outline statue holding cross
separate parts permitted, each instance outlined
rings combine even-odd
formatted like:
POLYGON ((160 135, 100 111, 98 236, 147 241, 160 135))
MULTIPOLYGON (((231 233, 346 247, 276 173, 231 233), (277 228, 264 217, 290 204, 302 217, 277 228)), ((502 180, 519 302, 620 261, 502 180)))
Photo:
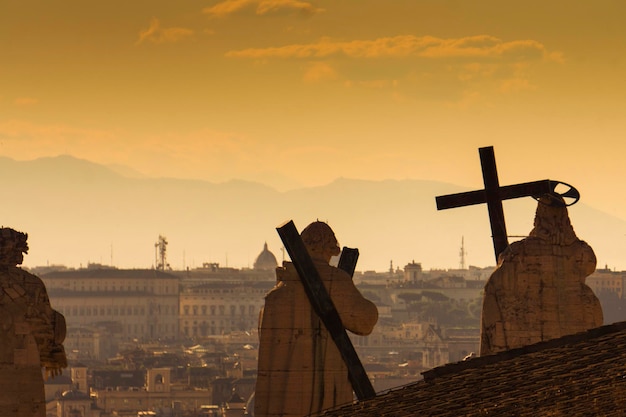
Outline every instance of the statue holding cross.
POLYGON ((353 401, 353 388, 360 400, 376 395, 344 329, 360 335, 366 335, 371 332, 378 318, 377 308, 372 302, 364 298, 353 283, 349 270, 353 270, 355 259, 350 268, 335 267, 328 264, 332 256, 339 255, 340 249, 332 229, 326 223, 317 221, 309 224, 299 236, 292 221, 277 229, 293 262, 284 262, 282 267, 277 268, 277 285, 266 297, 264 309, 261 313, 259 333, 260 340, 257 381, 255 395, 255 417, 292 417, 308 415, 353 401))
POLYGON ((436 197, 438 210, 482 203, 488 203, 497 267, 485 285, 481 323, 481 341, 480 354, 485 355, 519 347, 587 330, 602 325, 603 317, 599 301, 584 281, 595 270, 596 258, 592 248, 585 242, 577 238, 568 216, 566 199, 573 199, 575 203, 579 198, 578 192, 572 187, 563 194, 558 194, 555 190, 559 182, 547 180, 501 187, 498 182, 493 147, 479 149, 486 189, 472 192, 436 197), (509 245, 502 207, 502 199, 531 196, 538 200, 538 204, 533 228, 528 237, 509 245))

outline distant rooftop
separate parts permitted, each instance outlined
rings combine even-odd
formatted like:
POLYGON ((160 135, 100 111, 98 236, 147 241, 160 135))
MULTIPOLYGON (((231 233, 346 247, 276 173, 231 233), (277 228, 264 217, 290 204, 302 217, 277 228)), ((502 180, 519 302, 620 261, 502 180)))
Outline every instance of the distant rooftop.
POLYGON ((171 273, 153 269, 112 269, 114 268, 103 269, 97 268, 93 269, 83 269, 59 271, 53 271, 42 275, 43 278, 70 278, 74 277, 87 278, 138 278, 161 279, 176 279, 177 277, 171 273))

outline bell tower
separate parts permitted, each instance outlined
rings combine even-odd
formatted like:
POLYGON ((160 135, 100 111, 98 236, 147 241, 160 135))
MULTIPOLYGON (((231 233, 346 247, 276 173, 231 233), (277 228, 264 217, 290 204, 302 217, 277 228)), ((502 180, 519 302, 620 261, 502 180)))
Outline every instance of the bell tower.
POLYGON ((147 371, 147 392, 170 392, 171 385, 170 382, 170 374, 171 370, 168 368, 155 368, 147 371))

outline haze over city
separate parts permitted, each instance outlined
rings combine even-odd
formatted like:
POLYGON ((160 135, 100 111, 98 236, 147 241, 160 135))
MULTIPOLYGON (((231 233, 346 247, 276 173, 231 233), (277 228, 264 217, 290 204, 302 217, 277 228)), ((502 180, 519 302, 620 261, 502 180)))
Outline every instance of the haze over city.
MULTIPOLYGON (((596 249, 600 265, 626 269, 621 255, 626 247, 626 232, 619 228, 626 219, 626 196, 619 181, 626 177, 623 102, 626 91, 623 50, 626 42, 625 2, 604 0, 592 3, 526 1, 517 5, 495 1, 376 1, 344 2, 288 0, 156 1, 147 3, 66 1, 62 5, 28 1, 2 3, 0 47, 4 53, 0 79, 0 155, 17 161, 65 155, 115 169, 131 177, 192 179, 215 183, 237 179, 262 183, 280 192, 325 186, 340 178, 375 182, 421 180, 454 184, 458 190, 483 188, 477 148, 494 145, 501 185, 551 178, 573 184, 582 194, 581 202, 570 209, 576 231, 596 249), (602 213, 615 217, 611 232, 591 236, 602 213), (594 215, 581 215, 584 205, 600 211, 594 215)), ((20 208, 20 199, 42 192, 33 181, 27 189, 13 189, 2 211, 2 224, 29 232, 32 249, 25 262, 30 266, 49 261, 77 265, 121 258, 134 249, 149 252, 124 261, 123 266, 145 267, 150 261, 151 246, 161 233, 169 237, 177 265, 216 261, 238 267, 250 265, 266 239, 279 258, 279 243, 272 228, 288 218, 299 218, 300 229, 316 215, 292 205, 293 213, 281 211, 267 217, 267 236, 236 232, 245 254, 236 256, 235 241, 226 243, 224 236, 206 237, 206 256, 194 255, 182 232, 149 215, 126 220, 142 224, 141 244, 132 237, 122 238, 125 227, 131 234, 137 224, 102 225, 120 230, 114 237, 94 228, 82 235, 59 223, 58 230, 49 225, 62 216, 54 206, 20 208)), ((340 243, 373 249, 362 257, 364 267, 380 270, 389 267, 389 252, 374 261, 374 240, 394 254, 413 242, 389 239, 383 223, 368 224, 380 209, 374 193, 371 206, 359 204, 350 227, 333 218, 333 207, 324 207, 319 216, 338 230, 340 243)), ((431 235, 419 234, 414 239, 447 257, 436 262, 418 258, 426 251, 415 242, 414 259, 435 267, 457 267, 461 235, 471 242, 470 260, 477 265, 492 263, 488 229, 479 237, 465 235, 459 226, 447 242, 428 245, 431 235)), ((513 235, 530 231, 534 209, 532 201, 505 205, 506 220, 526 226, 508 228, 513 235)), ((488 228, 485 206, 438 213, 438 217, 401 219, 409 226, 425 221, 460 222, 479 212, 488 228)), ((232 226, 255 213, 252 197, 250 207, 233 210, 232 226)), ((434 196, 450 191, 433 189, 424 205, 434 206, 434 196)), ((84 188, 62 182, 68 196, 84 188)), ((161 196, 171 204, 186 204, 171 194, 161 196)), ((394 260, 400 265, 409 261, 407 253, 394 260)), ((156 205, 151 193, 144 210, 156 205)))

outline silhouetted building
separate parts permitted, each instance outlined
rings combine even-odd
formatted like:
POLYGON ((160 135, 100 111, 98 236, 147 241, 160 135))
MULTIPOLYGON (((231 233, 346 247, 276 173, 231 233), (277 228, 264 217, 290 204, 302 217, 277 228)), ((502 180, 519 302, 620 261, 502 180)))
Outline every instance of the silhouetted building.
POLYGON ((274 271, 278 265, 276 258, 272 252, 268 250, 268 246, 265 242, 263 251, 259 254, 254 263, 253 269, 257 270, 274 271))
POLYGON ((416 263, 413 261, 404 267, 404 278, 405 282, 410 282, 414 283, 423 280, 422 272, 422 268, 421 263, 416 263))

